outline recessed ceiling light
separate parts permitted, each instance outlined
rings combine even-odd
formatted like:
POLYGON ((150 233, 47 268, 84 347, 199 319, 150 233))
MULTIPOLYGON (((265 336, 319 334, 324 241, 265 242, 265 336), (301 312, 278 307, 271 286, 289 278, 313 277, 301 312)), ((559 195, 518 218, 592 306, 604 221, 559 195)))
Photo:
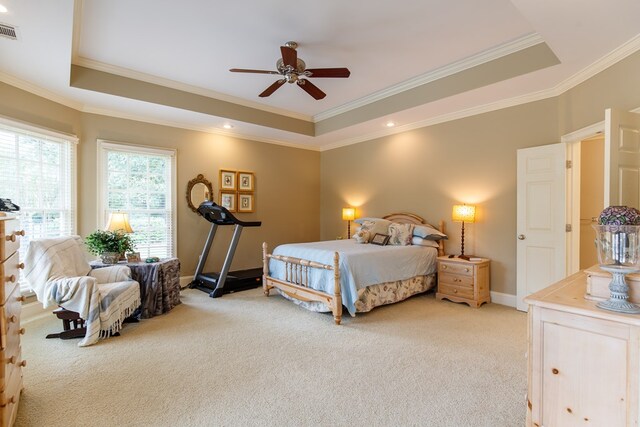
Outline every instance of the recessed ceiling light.
POLYGON ((386 124, 386 127, 393 127, 397 124, 396 123, 392 121, 388 121, 386 124))
POLYGON ((8 10, 4 5, 0 4, 0 13, 7 13, 8 11, 8 10))
POLYGON ((234 127, 231 124, 227 123, 226 122, 223 126, 224 129, 231 129, 234 127))

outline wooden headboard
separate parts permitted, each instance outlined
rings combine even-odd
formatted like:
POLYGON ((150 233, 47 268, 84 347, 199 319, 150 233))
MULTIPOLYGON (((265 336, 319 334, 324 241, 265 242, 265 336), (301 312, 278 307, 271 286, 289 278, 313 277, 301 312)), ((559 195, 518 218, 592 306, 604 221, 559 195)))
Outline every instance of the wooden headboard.
MULTIPOLYGON (((409 213, 393 213, 383 217, 383 218, 392 222, 404 224, 427 225, 437 229, 442 232, 446 234, 445 229, 445 223, 441 220, 438 224, 438 228, 427 222, 421 217, 417 215, 409 213)), ((438 243, 439 246, 438 251, 438 256, 445 256, 444 240, 439 240, 438 243)))

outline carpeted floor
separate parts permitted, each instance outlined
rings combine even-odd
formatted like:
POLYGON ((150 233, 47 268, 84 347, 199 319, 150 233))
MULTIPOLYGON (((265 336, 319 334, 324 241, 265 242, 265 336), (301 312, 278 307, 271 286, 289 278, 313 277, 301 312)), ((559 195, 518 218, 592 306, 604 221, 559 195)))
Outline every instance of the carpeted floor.
POLYGON ((526 363, 526 315, 507 307, 491 304, 478 309, 435 299, 433 294, 417 296, 401 303, 379 308, 355 318, 345 317, 341 326, 335 326, 331 315, 308 312, 277 296, 265 298, 259 288, 214 299, 196 289, 183 291, 182 304, 167 314, 126 326, 120 337, 109 338, 92 347, 77 348, 77 341, 45 340, 45 334, 58 331, 61 325, 53 316, 26 324, 27 332, 22 341, 23 354, 28 363, 24 373, 24 389, 15 426, 304 426, 308 425, 369 426, 517 426, 525 424, 526 363))

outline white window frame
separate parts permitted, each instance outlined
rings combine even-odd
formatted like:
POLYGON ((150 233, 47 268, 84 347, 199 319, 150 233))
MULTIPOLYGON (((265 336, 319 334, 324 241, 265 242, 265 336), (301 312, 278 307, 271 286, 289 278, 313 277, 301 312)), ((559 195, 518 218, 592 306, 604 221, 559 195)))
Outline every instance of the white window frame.
POLYGON ((178 247, 177 236, 177 149, 159 148, 155 147, 97 139, 97 172, 97 220, 96 222, 98 230, 104 228, 104 221, 103 214, 106 208, 106 181, 107 171, 105 166, 106 162, 107 151, 119 151, 127 153, 169 156, 171 160, 171 197, 170 204, 172 212, 171 218, 172 226, 172 244, 170 257, 178 257, 177 245, 178 247))
MULTIPOLYGON (((80 139, 75 135, 68 134, 36 126, 26 123, 17 121, 0 115, 0 125, 7 130, 32 136, 36 138, 49 140, 64 143, 69 143, 70 148, 69 167, 70 177, 69 181, 70 211, 71 215, 70 228, 71 235, 77 234, 78 215, 77 196, 77 147, 80 139)), ((34 295, 27 283, 21 279, 20 290, 22 295, 34 295)))

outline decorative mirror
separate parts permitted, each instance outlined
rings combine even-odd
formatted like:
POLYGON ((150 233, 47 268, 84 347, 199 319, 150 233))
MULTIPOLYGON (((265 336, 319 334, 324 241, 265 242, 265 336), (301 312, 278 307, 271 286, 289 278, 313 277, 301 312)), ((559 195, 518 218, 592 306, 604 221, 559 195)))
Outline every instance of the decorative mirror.
POLYGON ((213 201, 213 190, 212 185, 202 174, 198 174, 197 177, 189 181, 187 187, 186 196, 189 208, 194 212, 198 213, 197 209, 200 204, 205 201, 213 201))

